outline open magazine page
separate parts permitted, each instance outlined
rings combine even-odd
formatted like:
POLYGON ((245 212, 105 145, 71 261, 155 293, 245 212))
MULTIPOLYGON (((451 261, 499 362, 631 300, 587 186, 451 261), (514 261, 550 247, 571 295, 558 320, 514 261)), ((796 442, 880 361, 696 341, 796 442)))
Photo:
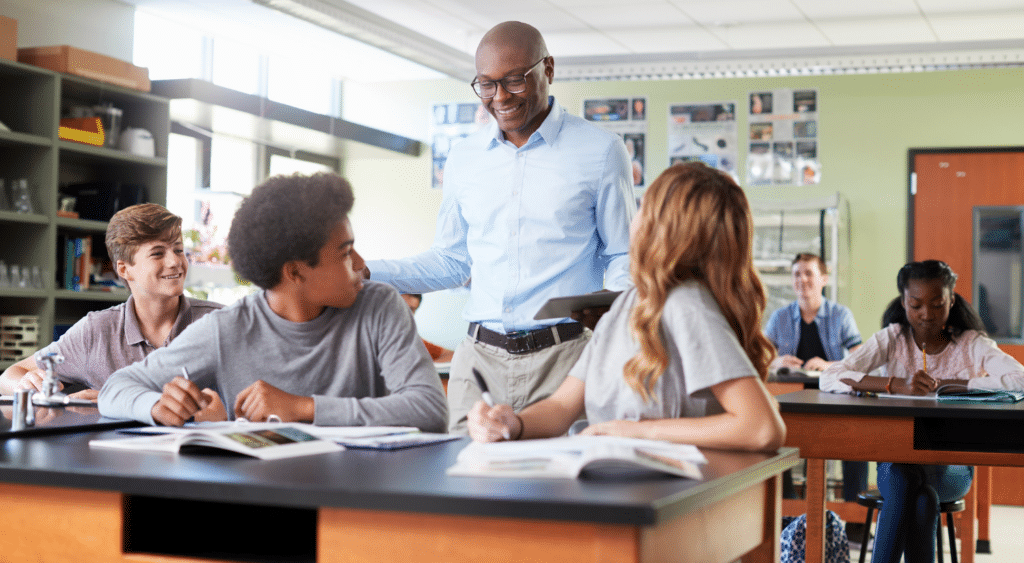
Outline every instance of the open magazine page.
POLYGON ((696 446, 668 442, 605 436, 575 436, 561 438, 490 443, 471 443, 459 454, 456 464, 447 470, 450 475, 573 478, 588 472, 628 475, 653 471, 700 479, 699 465, 706 463, 706 459, 696 446))

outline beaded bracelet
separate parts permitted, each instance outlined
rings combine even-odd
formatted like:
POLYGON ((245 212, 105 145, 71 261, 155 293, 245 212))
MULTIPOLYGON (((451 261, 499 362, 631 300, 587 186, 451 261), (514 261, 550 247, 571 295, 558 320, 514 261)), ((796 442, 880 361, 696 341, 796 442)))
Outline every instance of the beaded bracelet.
POLYGON ((891 386, 895 376, 890 376, 885 387, 886 393, 892 394, 891 386))

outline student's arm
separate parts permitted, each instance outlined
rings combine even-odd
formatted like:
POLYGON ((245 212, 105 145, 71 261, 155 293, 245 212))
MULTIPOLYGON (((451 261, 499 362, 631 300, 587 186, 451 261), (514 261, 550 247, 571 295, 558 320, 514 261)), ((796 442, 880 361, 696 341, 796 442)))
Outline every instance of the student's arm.
POLYGON ((584 412, 584 382, 570 375, 551 396, 527 407, 517 416, 510 405, 500 404, 490 408, 482 401, 478 401, 468 413, 467 426, 471 437, 477 442, 491 442, 506 439, 524 439, 553 437, 564 434, 575 420, 584 412))
POLYGON ((605 288, 612 290, 623 290, 631 285, 629 270, 629 226, 636 212, 636 201, 633 193, 632 168, 628 154, 622 141, 610 143, 608 158, 604 159, 605 165, 601 174, 595 209, 597 231, 602 243, 602 253, 606 263, 605 288))
POLYGON ((887 327, 877 332, 853 353, 842 360, 834 363, 823 372, 819 379, 819 388, 823 391, 835 393, 849 393, 854 390, 877 391, 874 387, 881 381, 883 393, 888 379, 874 376, 867 376, 868 373, 887 363, 892 344, 890 329, 887 327))
POLYGON ((157 349, 140 362, 125 367, 113 373, 100 390, 97 406, 104 417, 130 419, 150 424, 179 425, 210 403, 211 397, 201 395, 201 389, 216 387, 218 341, 213 315, 207 315, 190 326, 165 347, 157 349), (182 376, 182 367, 189 373, 189 381, 182 376))
POLYGON ((1001 389, 1019 391, 1024 391, 1024 367, 1015 359, 999 349, 995 342, 989 338, 980 335, 972 343, 971 355, 986 376, 970 379, 967 383, 969 389, 1001 389))
POLYGON ((37 391, 41 391, 42 382, 45 372, 36 366, 34 354, 14 364, 4 371, 0 378, 0 391, 4 394, 11 394, 18 389, 25 388, 32 388, 37 391))
POLYGON ((710 416, 636 421, 617 420, 591 425, 582 431, 583 435, 611 435, 676 442, 711 448, 750 451, 775 451, 785 442, 786 430, 776 403, 758 377, 751 376, 724 381, 711 387, 712 392, 726 412, 710 416))
POLYGON ((352 368, 361 365, 373 365, 385 382, 386 392, 373 397, 339 397, 315 396, 315 424, 324 425, 414 426, 424 431, 445 432, 448 414, 447 403, 440 377, 417 332, 407 305, 393 289, 379 286, 365 288, 363 298, 372 300, 365 303, 369 348, 359 353, 373 355, 365 361, 353 359, 350 366, 339 366, 338 377, 374 377, 375 373, 360 373, 352 368))

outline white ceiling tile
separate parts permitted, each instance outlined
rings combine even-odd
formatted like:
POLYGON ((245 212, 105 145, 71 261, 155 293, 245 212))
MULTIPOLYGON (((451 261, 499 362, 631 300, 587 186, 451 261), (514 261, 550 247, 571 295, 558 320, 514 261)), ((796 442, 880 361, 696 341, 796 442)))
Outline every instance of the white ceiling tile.
POLYGON ((816 21, 823 20, 875 18, 879 17, 896 16, 919 15, 920 11, 914 0, 864 0, 852 2, 848 1, 824 0, 790 0, 798 9, 809 18, 816 21))
POLYGON ((788 0, 672 0, 673 3, 696 21, 705 25, 715 25, 720 23, 747 22, 806 21, 804 15, 788 0))
MULTIPOLYGON (((621 10, 624 3, 623 0, 548 0, 549 4, 565 9, 572 9, 584 7, 601 7, 612 6, 619 7, 621 10)), ((630 9, 635 9, 648 4, 663 4, 667 0, 629 0, 630 9)))
POLYGON ((555 58, 557 75, 557 62, 559 57, 580 57, 598 55, 615 55, 628 54, 629 52, 623 45, 619 44, 604 34, 594 31, 588 32, 556 32, 544 34, 549 53, 555 58))
POLYGON ((621 6, 609 6, 578 8, 571 8, 566 10, 588 25, 611 32, 622 29, 637 28, 652 28, 679 25, 691 25, 695 22, 678 8, 668 3, 661 3, 647 5, 624 11, 621 6))
POLYGON ((840 46, 935 42, 936 36, 926 21, 920 15, 895 18, 817 21, 817 26, 832 45, 840 46))
POLYGON ((932 17, 928 18, 930 23, 938 35, 939 41, 982 41, 1024 39, 1024 13, 1017 11, 998 14, 974 15, 955 15, 932 17))
POLYGON ((980 13, 990 11, 1004 11, 1020 13, 1024 12, 1024 3, 1020 0, 972 0, 968 1, 960 0, 915 0, 926 15, 962 13, 967 12, 980 13))
POLYGON ((809 23, 803 22, 778 22, 773 24, 748 24, 738 25, 726 28, 718 28, 710 30, 714 35, 720 39, 731 49, 739 50, 758 49, 774 49, 812 47, 822 47, 829 46, 828 41, 816 27, 809 23))
POLYGON ((695 26, 650 29, 620 30, 609 33, 612 37, 625 45, 633 53, 701 52, 725 48, 725 44, 706 30, 695 26))

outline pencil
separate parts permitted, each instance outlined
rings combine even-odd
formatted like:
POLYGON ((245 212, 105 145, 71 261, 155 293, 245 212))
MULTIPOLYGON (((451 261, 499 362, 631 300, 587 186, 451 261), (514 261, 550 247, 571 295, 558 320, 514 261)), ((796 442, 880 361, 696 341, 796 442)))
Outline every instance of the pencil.
POLYGON ((926 351, 924 347, 922 347, 923 359, 923 370, 926 374, 927 372, 927 355, 926 351))

